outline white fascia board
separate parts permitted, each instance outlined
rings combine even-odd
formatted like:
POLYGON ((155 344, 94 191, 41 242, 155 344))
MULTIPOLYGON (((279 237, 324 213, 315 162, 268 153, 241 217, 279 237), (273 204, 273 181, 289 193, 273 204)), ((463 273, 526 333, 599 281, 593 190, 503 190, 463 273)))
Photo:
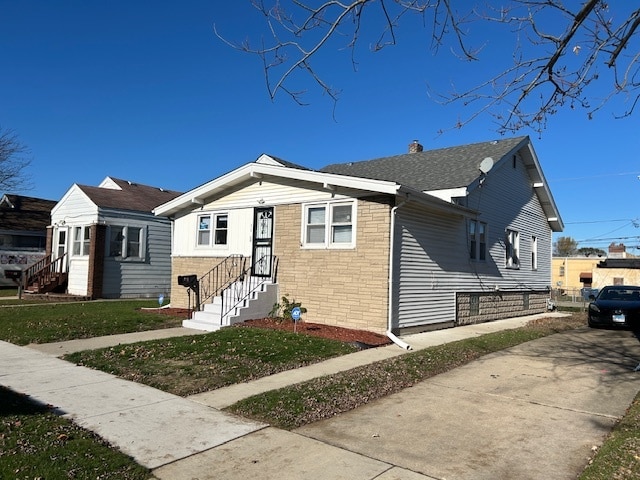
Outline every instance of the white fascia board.
POLYGON ((262 154, 255 162, 256 163, 266 165, 283 166, 282 164, 270 156, 266 154, 262 154))
POLYGON ((153 210, 155 215, 171 216, 184 209, 193 208, 193 204, 199 204, 214 194, 239 183, 252 179, 284 178, 319 184, 332 191, 337 187, 391 194, 396 194, 401 186, 392 182, 366 179, 341 175, 285 167, 280 165, 270 165, 254 163, 250 163, 241 167, 196 188, 164 204, 157 207, 153 210))
POLYGON ((459 188, 446 189, 429 191, 423 192, 436 197, 446 201, 451 202, 453 198, 462 197, 467 197, 468 192, 466 187, 457 187, 459 188))
POLYGON ((451 202, 438 197, 429 193, 411 189, 408 187, 401 187, 398 192, 398 195, 403 197, 406 201, 418 203, 432 209, 449 214, 459 215, 465 217, 472 218, 476 218, 478 214, 477 211, 451 202))
POLYGON ((526 151, 529 155, 523 155, 523 159, 526 165, 533 169, 535 173, 531 179, 533 182, 534 190, 538 197, 544 211, 547 216, 547 220, 554 232, 560 232, 564 230, 564 225, 558 209, 539 162, 537 155, 534 150, 531 141, 526 144, 526 151))
POLYGON ((89 202, 94 205, 96 205, 93 202, 79 186, 78 184, 74 183, 67 191, 63 196, 53 207, 51 211, 51 216, 53 217, 61 207, 73 193, 78 192, 89 202))

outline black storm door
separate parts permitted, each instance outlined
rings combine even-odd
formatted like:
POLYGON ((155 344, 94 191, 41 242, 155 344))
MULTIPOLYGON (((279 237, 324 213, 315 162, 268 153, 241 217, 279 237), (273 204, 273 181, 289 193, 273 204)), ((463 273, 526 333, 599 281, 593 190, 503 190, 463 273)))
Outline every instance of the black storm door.
POLYGON ((263 277, 267 277, 271 275, 272 263, 273 232, 273 207, 260 207, 254 209, 252 261, 252 275, 263 277))

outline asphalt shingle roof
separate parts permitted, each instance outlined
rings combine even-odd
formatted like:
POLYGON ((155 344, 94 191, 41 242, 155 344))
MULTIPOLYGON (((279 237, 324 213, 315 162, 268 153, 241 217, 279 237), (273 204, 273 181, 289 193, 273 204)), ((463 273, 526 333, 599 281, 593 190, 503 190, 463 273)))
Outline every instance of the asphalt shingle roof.
POLYGON ((119 186, 122 190, 108 188, 80 185, 77 186, 99 207, 143 212, 150 213, 154 208, 179 196, 181 192, 167 190, 156 187, 144 185, 110 177, 112 181, 119 186))
POLYGON ((33 231, 44 232, 50 223, 51 210, 55 205, 57 201, 11 194, 7 194, 2 197, 3 202, 0 203, 0 230, 7 231, 33 231))
POLYGON ((491 157, 496 163, 528 137, 522 136, 513 138, 496 140, 492 141, 399 155, 364 161, 329 165, 322 168, 321 172, 345 175, 378 180, 391 181, 421 191, 430 191, 468 186, 481 174, 479 167, 484 158, 491 157))

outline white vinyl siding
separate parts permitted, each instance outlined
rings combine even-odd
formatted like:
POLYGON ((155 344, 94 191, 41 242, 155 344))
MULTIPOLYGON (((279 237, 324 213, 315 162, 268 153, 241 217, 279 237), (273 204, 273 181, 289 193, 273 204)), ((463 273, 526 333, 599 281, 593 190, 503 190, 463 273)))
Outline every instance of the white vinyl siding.
MULTIPOLYGON (((396 221, 396 253, 394 257, 392 321, 394 328, 408 328, 426 324, 452 322, 456 321, 456 294, 461 292, 476 293, 490 293, 497 288, 501 291, 541 291, 549 287, 551 280, 551 230, 524 166, 518 161, 513 169, 512 157, 508 157, 504 163, 495 166, 481 188, 471 192, 464 202, 467 207, 480 212, 485 223, 486 261, 482 262, 470 259, 470 219, 436 213, 409 203, 397 210, 396 221), (518 254, 520 269, 508 268, 505 261, 505 239, 507 229, 519 234, 518 254), (534 256, 532 242, 522 240, 536 237, 534 256), (528 264, 536 258, 537 269, 528 264)), ((480 242, 476 223, 476 249, 480 242)))

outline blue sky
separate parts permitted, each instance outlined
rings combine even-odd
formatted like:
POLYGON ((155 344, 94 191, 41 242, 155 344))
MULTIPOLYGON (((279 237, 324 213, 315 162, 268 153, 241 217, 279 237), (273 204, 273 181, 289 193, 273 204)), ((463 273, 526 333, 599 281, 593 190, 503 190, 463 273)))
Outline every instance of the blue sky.
MULTIPOLYGON (((428 31, 408 20, 399 36, 401 45, 372 54, 364 43, 357 51, 358 69, 354 73, 348 51, 331 51, 316 63, 324 79, 342 91, 337 107, 316 89, 308 77, 297 77, 295 86, 308 89, 308 106, 300 107, 283 94, 269 100, 259 59, 231 49, 213 34, 213 24, 230 40, 259 39, 260 20, 247 1, 115 2, 0 0, 0 128, 13 130, 31 151, 32 190, 17 193, 57 200, 74 184, 97 185, 106 175, 184 192, 267 153, 312 168, 403 153, 414 138, 430 149, 501 138, 491 118, 483 115, 461 129, 449 129, 459 119, 473 113, 459 105, 442 106, 428 96, 427 84, 435 91, 446 91, 450 81, 479 81, 494 71, 511 39, 495 37, 487 32, 482 61, 465 65, 443 52, 434 58, 430 53, 428 31)), ((612 241, 625 243, 631 253, 640 254, 640 211, 636 200, 640 191, 640 141, 636 119, 613 120, 613 110, 606 108, 590 121, 583 110, 566 110, 551 118, 542 137, 528 129, 513 135, 530 135, 566 227, 561 235, 574 237, 583 246, 606 248, 612 241)))

